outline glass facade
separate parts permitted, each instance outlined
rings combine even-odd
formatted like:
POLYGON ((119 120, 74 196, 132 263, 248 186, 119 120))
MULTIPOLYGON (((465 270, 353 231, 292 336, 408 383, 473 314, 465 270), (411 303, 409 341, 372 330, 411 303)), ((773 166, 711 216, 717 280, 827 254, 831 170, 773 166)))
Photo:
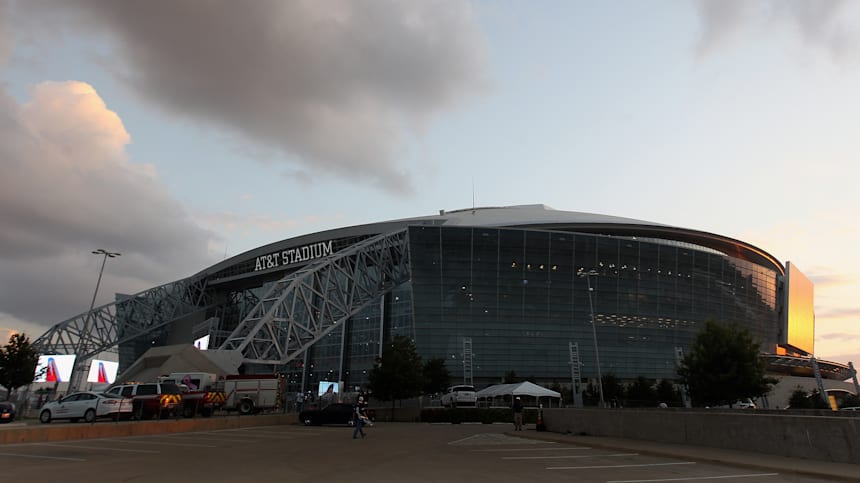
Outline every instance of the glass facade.
MULTIPOLYGON (((552 230, 413 224, 408 230, 412 279, 365 307, 308 349, 303 358, 280 368, 288 376, 289 390, 315 390, 319 381, 343 381, 346 392, 364 386, 385 339, 396 334, 413 338, 423 359, 444 358, 454 381, 462 380, 464 373, 464 338, 471 339, 471 374, 477 387, 499 382, 510 372, 539 384, 568 383, 571 375, 569 343, 578 343, 581 376, 595 380, 597 373, 592 326, 592 311, 602 372, 625 380, 643 376, 652 379, 675 379, 675 348, 687 348, 705 321, 736 322, 749 330, 767 352, 780 343, 782 306, 777 288, 782 279, 776 267, 761 265, 690 243, 651 238, 611 236, 552 230)), ((212 346, 218 347, 274 283, 259 277, 248 277, 213 290, 213 298, 220 301, 204 317, 220 320, 219 333, 213 333, 212 346)), ((149 347, 163 343, 157 335, 125 346, 126 361, 132 361, 149 347)), ((247 372, 271 372, 272 366, 245 368, 247 372)), ((271 272, 269 280, 284 276, 271 272)))
POLYGON ((687 347, 706 320, 736 322, 749 329, 765 349, 776 345, 780 333, 776 285, 778 276, 774 270, 691 244, 551 231, 461 227, 412 227, 409 234, 412 265, 412 288, 415 340, 422 358, 444 357, 455 380, 463 375, 463 338, 472 338, 472 373, 476 384, 498 382, 510 371, 534 381, 564 381, 570 377, 568 342, 578 342, 583 377, 596 377, 589 294, 590 283, 601 371, 626 379, 642 375, 651 378, 675 378, 675 347, 687 347), (596 274, 580 278, 577 273, 591 271, 596 274))

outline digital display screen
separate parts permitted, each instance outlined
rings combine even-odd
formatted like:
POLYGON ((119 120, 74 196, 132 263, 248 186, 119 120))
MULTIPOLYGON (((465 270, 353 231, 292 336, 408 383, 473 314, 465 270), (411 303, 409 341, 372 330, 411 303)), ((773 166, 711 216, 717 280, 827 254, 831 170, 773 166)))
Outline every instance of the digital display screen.
POLYGON ((94 359, 91 362, 87 378, 87 382, 102 384, 111 384, 115 381, 118 369, 118 362, 94 359))
POLYGON ((337 382, 321 381, 320 380, 318 392, 318 396, 322 398, 328 396, 332 397, 336 397, 339 392, 339 385, 337 382))
POLYGON ((814 308, 814 285, 796 266, 788 262, 786 271, 787 275, 788 294, 787 309, 787 343, 791 346, 814 355, 814 327, 815 323, 814 308))
POLYGON ((76 357, 75 355, 41 355, 39 359, 35 372, 35 377, 33 382, 47 382, 51 383, 64 382, 69 382, 76 357))

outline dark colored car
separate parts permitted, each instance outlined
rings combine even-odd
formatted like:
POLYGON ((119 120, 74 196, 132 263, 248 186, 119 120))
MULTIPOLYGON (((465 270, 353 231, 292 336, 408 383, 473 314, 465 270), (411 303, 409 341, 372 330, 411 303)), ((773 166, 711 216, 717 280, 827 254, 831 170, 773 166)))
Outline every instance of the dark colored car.
MULTIPOLYGON (((353 426, 353 405, 348 403, 333 403, 321 409, 306 410, 301 412, 299 416, 299 421, 306 425, 343 424, 353 426)), ((375 416, 375 411, 371 409, 367 409, 366 414, 372 421, 375 416)))
POLYGON ((0 423, 6 423, 14 421, 16 414, 16 409, 14 403, 8 402, 0 402, 0 423))

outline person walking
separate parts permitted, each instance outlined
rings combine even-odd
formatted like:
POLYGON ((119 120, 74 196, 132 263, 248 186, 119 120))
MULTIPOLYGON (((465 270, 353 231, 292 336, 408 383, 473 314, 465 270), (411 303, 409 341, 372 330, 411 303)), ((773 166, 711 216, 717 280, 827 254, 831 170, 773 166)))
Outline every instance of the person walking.
POLYGON ((304 396, 304 394, 300 391, 298 391, 296 395, 296 410, 297 412, 301 412, 303 408, 304 396))
POLYGON ((364 398, 363 397, 359 397, 353 409, 353 422, 354 428, 353 435, 353 439, 358 438, 359 433, 363 439, 367 434, 362 430, 367 420, 364 398))
POLYGON ((514 415, 514 419, 515 431, 522 431, 523 427, 523 416, 524 406, 519 396, 516 396, 512 406, 514 415))

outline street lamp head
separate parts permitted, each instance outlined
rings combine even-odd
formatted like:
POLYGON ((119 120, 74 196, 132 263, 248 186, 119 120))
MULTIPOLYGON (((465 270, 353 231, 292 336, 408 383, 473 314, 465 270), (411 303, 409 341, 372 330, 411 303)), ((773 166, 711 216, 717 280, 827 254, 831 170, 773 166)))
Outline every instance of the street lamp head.
POLYGON ((579 269, 581 270, 577 271, 577 276, 580 277, 598 276, 600 274, 594 269, 593 269, 586 271, 583 269, 579 269))
POLYGON ((111 252, 103 249, 100 249, 92 251, 92 254, 103 255, 110 258, 121 256, 121 253, 117 252, 111 252))

